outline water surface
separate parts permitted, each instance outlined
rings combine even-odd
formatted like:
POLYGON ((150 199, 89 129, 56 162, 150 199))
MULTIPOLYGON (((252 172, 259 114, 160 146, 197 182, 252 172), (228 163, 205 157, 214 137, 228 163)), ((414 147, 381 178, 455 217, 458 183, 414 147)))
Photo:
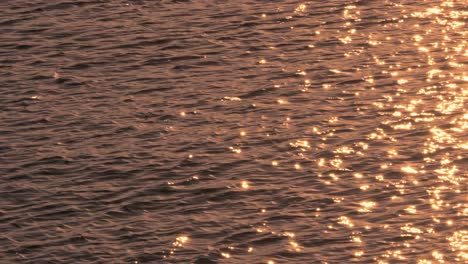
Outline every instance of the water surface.
POLYGON ((467 200, 468 143, 467 80, 467 29, 468 5, 465 0, 424 0, 236 1, 197 0, 189 1, 60 0, 46 1, 7 0, 0 2, 0 257, 2 263, 419 263, 466 263, 468 257, 467 200))

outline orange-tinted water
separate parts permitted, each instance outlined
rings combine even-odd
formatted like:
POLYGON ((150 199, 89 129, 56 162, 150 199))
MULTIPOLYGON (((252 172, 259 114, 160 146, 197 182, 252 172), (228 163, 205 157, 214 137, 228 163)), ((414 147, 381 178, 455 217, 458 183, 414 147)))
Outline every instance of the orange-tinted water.
POLYGON ((0 263, 424 263, 466 263, 468 259, 467 198, 468 144, 467 31, 468 3, 464 0, 301 1, 131 0, 42 1, 8 0, 0 3, 0 252, 0 263))

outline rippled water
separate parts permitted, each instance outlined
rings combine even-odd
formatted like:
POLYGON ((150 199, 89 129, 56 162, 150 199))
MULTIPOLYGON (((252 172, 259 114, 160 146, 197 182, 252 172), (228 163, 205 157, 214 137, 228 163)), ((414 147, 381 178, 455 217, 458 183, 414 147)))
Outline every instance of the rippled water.
POLYGON ((10 263, 422 263, 464 263, 468 262, 467 196, 468 146, 467 33, 468 3, 464 0, 442 1, 352 0, 310 1, 122 0, 44 1, 8 0, 0 2, 0 263, 10 263))

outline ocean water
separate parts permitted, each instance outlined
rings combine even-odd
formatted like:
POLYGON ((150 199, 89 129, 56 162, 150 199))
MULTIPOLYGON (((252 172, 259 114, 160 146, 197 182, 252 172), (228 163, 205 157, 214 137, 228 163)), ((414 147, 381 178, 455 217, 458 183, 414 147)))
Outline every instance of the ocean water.
POLYGON ((467 0, 332 0, 328 1, 204 0, 1 0, 0 9, 0 263, 262 263, 266 264, 295 263, 468 263, 467 193, 468 147, 467 23, 468 4, 467 0))

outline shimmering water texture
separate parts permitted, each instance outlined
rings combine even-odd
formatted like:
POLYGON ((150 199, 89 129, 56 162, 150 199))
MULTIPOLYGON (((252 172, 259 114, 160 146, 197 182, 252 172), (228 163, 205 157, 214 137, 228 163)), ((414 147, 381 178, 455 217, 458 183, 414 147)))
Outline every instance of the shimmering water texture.
POLYGON ((468 263, 467 197, 468 143, 467 29, 468 7, 467 0, 368 0, 293 1, 139 0, 3 0, 0 5, 0 263, 264 263, 468 263))

